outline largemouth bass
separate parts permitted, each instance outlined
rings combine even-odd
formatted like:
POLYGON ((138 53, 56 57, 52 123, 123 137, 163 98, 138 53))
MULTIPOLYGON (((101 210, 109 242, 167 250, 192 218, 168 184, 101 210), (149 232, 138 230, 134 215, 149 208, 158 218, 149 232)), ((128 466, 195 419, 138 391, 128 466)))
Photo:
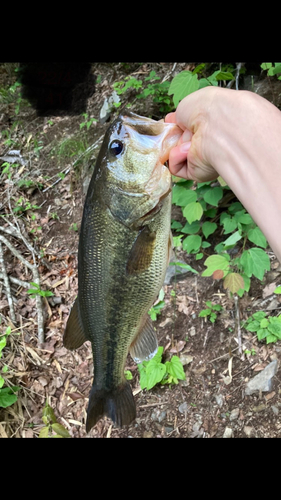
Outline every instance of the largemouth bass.
POLYGON ((63 339, 64 346, 70 349, 76 349, 87 339, 92 345, 94 368, 94 379, 88 406, 86 427, 87 433, 104 414, 109 417, 119 426, 130 424, 136 416, 136 407, 130 385, 123 374, 128 351, 137 363, 149 359, 157 353, 157 339, 148 312, 155 300, 163 283, 171 249, 170 217, 171 211, 171 175, 165 164, 171 149, 177 142, 182 133, 176 125, 139 116, 126 110, 108 128, 96 163, 85 201, 78 250, 78 296, 70 312, 63 339))

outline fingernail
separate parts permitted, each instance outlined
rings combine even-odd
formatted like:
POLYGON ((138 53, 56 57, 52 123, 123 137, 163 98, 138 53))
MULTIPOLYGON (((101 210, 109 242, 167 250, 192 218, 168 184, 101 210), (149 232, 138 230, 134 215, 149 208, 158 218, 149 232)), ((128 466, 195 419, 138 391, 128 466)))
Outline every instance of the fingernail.
POLYGON ((189 150, 191 146, 191 141, 186 142, 182 143, 179 147, 181 152, 183 153, 187 153, 189 150))

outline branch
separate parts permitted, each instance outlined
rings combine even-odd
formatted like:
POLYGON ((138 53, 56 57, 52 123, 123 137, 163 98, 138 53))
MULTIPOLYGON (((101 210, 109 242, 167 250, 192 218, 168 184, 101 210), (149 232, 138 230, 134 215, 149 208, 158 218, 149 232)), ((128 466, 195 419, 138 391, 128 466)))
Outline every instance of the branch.
POLYGON ((2 269, 2 273, 5 286, 6 290, 10 313, 11 320, 15 323, 16 321, 15 313, 14 308, 12 297, 9 280, 6 270, 4 262, 4 257, 2 245, 2 243, 0 240, 0 266, 2 269))
MULTIPOLYGON (((27 267, 31 270, 33 276, 33 280, 40 288, 40 281, 39 274, 37 266, 32 264, 24 258, 4 236, 0 235, 0 244, 4 243, 17 258, 27 267)), ((36 294, 37 319, 38 325, 38 339, 39 343, 44 343, 44 323, 42 301, 42 297, 38 294, 36 294)), ((7 284, 5 278, 5 272, 4 259, 2 268, 3 266, 2 272, 6 289, 7 290, 8 302, 9 300, 9 293, 10 287, 9 280, 7 274, 8 285, 7 289, 7 284)), ((1 262, 1 253, 0 255, 0 264, 1 262)), ((32 251, 33 255, 34 257, 34 253, 32 251)), ((35 257, 34 260, 35 263, 35 257)), ((10 309, 11 312, 11 306, 10 309)))

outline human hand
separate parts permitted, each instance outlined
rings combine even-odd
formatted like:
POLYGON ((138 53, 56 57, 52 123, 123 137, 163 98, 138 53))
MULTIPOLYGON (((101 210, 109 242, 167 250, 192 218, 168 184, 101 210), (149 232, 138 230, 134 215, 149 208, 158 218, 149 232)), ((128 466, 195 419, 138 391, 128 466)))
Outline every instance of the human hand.
MULTIPOLYGON (((178 145, 171 150, 169 157, 169 168, 172 174, 181 177, 201 182, 211 181, 217 178, 219 174, 211 163, 211 147, 212 123, 216 114, 216 108, 214 104, 218 95, 221 94, 220 89, 216 87, 206 87, 187 96, 179 103, 176 112, 168 114, 165 119, 166 122, 175 123, 183 130, 183 134, 179 140, 178 145)), ((224 99, 224 93, 220 98, 224 99)))

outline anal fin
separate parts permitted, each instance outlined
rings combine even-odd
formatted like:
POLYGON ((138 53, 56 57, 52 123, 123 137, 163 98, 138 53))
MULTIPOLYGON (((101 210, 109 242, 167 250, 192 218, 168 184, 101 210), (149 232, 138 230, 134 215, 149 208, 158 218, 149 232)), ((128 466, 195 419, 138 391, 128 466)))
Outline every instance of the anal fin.
POLYGON ((143 323, 138 334, 132 343, 130 347, 130 353, 135 362, 139 363, 145 360, 148 360, 154 357, 157 352, 158 346, 158 342, 154 328, 151 320, 148 314, 145 318, 143 323))
POLYGON ((76 298, 75 302, 71 310, 66 326, 63 338, 63 344, 66 348, 71 350, 76 349, 82 345, 87 339, 80 319, 78 302, 78 298, 76 298))

